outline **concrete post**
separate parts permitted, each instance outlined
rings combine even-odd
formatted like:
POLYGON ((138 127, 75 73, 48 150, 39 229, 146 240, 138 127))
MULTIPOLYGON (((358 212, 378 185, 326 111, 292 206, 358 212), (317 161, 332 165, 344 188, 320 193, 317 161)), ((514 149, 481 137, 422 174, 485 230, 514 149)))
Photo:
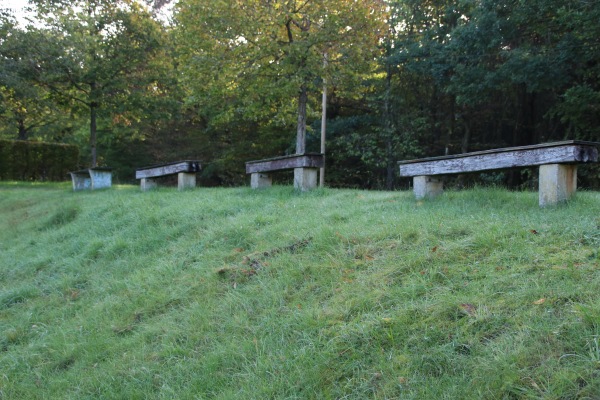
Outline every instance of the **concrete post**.
POLYGON ((140 187, 142 191, 145 191, 153 189, 157 187, 157 183, 155 179, 149 178, 141 178, 140 181, 140 187))
POLYGON ((432 198, 440 195, 443 191, 443 182, 430 176, 415 176, 413 179, 413 189, 416 199, 432 198))
POLYGON ((269 174, 259 173, 252 173, 251 176, 251 188, 253 189, 257 189, 271 187, 272 185, 272 179, 269 174))
POLYGON ((572 194, 576 191, 577 185, 577 166, 569 164, 546 164, 539 167, 539 204, 541 207, 558 204, 569 199, 572 194))
POLYGON ((195 188, 196 184, 196 174, 195 172, 193 173, 182 172, 178 173, 178 190, 184 190, 190 188, 195 188))
POLYGON ((91 188, 92 190, 108 188, 112 187, 112 171, 108 170, 103 170, 90 168, 89 173, 91 181, 91 188))
POLYGON ((72 181, 73 185, 73 190, 76 191, 88 189, 92 188, 91 187, 91 180, 88 173, 85 173, 71 172, 72 181))
POLYGON ((317 187, 318 168, 294 168, 294 186, 295 190, 306 191, 310 190, 317 187))

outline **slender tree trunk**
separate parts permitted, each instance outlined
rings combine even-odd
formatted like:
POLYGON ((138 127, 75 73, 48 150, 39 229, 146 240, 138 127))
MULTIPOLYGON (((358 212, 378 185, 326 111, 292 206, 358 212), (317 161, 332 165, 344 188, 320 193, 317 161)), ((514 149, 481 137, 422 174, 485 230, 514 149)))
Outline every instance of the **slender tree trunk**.
POLYGON ((395 165, 394 166, 393 149, 393 130, 394 124, 392 120, 391 89, 392 71, 389 62, 386 67, 386 85, 384 101, 384 111, 385 119, 384 123, 386 152, 386 190, 392 190, 393 186, 395 165))
POLYGON ((466 153, 469 151, 469 147, 471 138, 471 131, 470 124, 467 120, 464 123, 464 132, 461 145, 461 153, 466 153))
POLYGON ((304 154, 306 150, 306 131, 307 109, 308 95, 307 88, 305 84, 303 84, 300 91, 298 102, 298 114, 297 131, 296 150, 296 154, 304 154))
POLYGON ((445 141, 445 155, 449 155, 451 152, 452 140, 454 135, 455 129, 455 125, 456 115, 455 108, 456 104, 454 96, 450 95, 450 125, 447 130, 445 141))
POLYGON ((91 96, 92 100, 90 103, 90 136, 91 158, 91 167, 93 168, 97 166, 97 104, 95 101, 95 94, 96 84, 95 82, 91 84, 91 96))
MULTIPOLYGON (((324 157, 325 156, 326 146, 326 130, 327 108, 327 88, 326 81, 324 78, 323 82, 322 103, 322 109, 321 132, 321 145, 320 150, 324 157)), ((325 179, 325 164, 320 170, 319 184, 321 188, 324 187, 325 179)), ((325 57, 325 63, 327 62, 325 57)))
POLYGON ((91 167, 93 168, 97 166, 97 125, 96 127, 97 112, 96 107, 93 103, 90 107, 90 135, 91 157, 92 157, 91 162, 91 167))

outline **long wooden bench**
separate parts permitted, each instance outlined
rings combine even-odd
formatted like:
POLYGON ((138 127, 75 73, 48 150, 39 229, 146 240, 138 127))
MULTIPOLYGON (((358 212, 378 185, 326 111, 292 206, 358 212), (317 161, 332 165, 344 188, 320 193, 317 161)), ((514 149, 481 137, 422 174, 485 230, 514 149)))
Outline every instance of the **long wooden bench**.
POLYGON ((92 190, 108 188, 112 187, 112 168, 104 167, 96 167, 92 168, 69 172, 71 176, 74 191, 85 190, 92 190))
POLYGON ((323 154, 317 153, 305 153, 260 160, 246 162, 246 173, 251 175, 251 187, 255 189, 269 187, 272 185, 272 172, 283 170, 294 170, 294 188, 301 191, 307 191, 316 187, 317 183, 318 169, 324 166, 324 158, 323 154))
POLYGON ((598 147, 600 143, 577 141, 563 141, 529 146, 505 148, 446 156, 404 161, 399 162, 400 177, 413 177, 413 185, 414 193, 417 199, 436 196, 443 192, 443 182, 434 176, 524 167, 539 166, 539 206, 553 205, 566 200, 577 190, 577 164, 598 162, 598 147))
POLYGON ((199 161, 191 160, 184 160, 170 163, 150 166, 136 169, 136 179, 140 179, 140 186, 142 191, 145 191, 154 188, 158 186, 157 178, 178 174, 178 189, 183 190, 189 188, 194 188, 196 185, 196 173, 201 170, 201 165, 199 161))

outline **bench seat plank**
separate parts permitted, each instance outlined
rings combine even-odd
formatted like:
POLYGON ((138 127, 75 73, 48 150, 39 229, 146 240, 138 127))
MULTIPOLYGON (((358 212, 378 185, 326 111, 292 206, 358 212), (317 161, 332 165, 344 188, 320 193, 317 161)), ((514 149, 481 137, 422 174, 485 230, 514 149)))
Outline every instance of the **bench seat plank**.
POLYGON ((324 166, 324 158, 322 154, 318 153, 307 153, 305 154, 301 154, 288 156, 278 157, 267 159, 251 161, 246 162, 246 173, 248 174, 300 168, 320 168, 324 166))
POLYGON ((201 166, 199 161, 185 160, 171 163, 152 166, 140 168, 136 170, 136 179, 151 178, 172 175, 180 173, 195 173, 201 171, 201 166))
POLYGON ((598 161, 598 150, 595 143, 579 141, 565 141, 529 146, 506 148, 448 156, 429 158, 399 162, 400 176, 405 177, 455 174, 491 170, 552 164, 586 163, 598 161))

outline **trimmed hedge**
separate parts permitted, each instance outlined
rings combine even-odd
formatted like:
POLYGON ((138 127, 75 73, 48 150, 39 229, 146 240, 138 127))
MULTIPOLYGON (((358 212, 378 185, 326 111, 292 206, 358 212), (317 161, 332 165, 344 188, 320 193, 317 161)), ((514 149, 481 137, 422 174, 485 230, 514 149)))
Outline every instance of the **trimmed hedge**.
POLYGON ((73 145, 59 144, 39 142, 4 140, 0 140, 0 180, 35 181, 65 181, 68 177, 68 172, 77 169, 79 156, 79 150, 77 146, 73 145))

